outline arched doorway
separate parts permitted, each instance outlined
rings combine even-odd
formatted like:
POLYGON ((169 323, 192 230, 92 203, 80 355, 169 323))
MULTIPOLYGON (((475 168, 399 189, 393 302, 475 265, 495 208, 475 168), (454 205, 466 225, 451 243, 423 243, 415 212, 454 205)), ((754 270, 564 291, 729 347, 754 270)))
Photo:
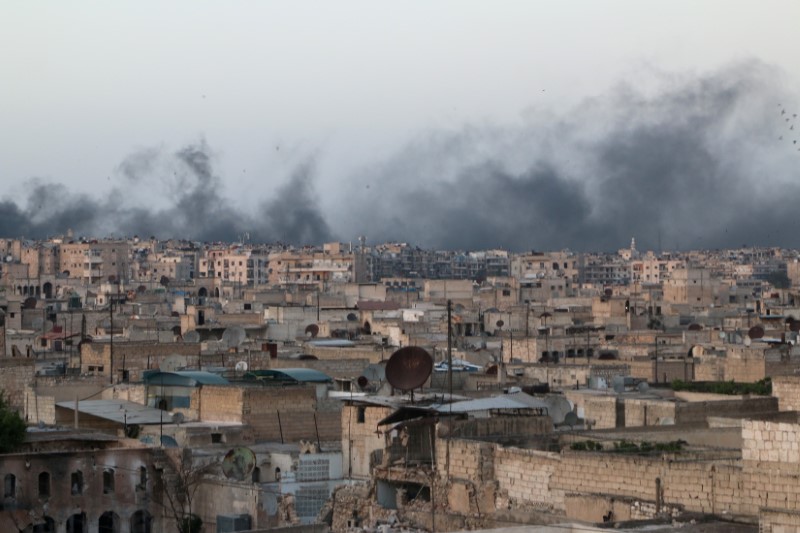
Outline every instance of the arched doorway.
POLYGON ((208 295, 208 291, 206 287, 201 287, 198 291, 198 296, 201 297, 207 297, 208 295))
POLYGON ((47 282, 42 285, 42 290, 46 299, 51 299, 53 296, 53 288, 52 284, 53 283, 47 282))
POLYGON ((67 520, 66 525, 66 529, 67 533, 87 533, 88 529, 87 530, 86 512, 82 513, 71 515, 67 520))
POLYGON ((43 516, 43 521, 32 526, 32 533, 56 533, 55 521, 51 518, 47 516, 43 516))
POLYGON ((115 513, 111 511, 107 511, 100 516, 98 524, 98 533, 120 533, 120 523, 119 516, 115 513))
POLYGON ((139 510, 132 515, 130 521, 130 529, 131 533, 152 533, 152 516, 145 510, 139 510))

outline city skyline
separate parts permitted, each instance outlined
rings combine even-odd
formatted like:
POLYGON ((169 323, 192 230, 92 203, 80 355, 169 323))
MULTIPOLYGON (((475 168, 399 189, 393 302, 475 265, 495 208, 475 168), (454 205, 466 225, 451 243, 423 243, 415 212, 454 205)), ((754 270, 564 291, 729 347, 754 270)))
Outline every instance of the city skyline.
POLYGON ((425 247, 464 248, 615 250, 635 234, 643 247, 670 249, 729 247, 745 244, 800 246, 793 233, 798 157, 795 128, 800 72, 791 55, 797 6, 791 3, 658 3, 646 8, 633 2, 610 5, 576 2, 561 5, 508 3, 502 11, 481 3, 405 4, 403 11, 354 2, 307 12, 308 5, 236 3, 225 7, 177 3, 156 17, 146 4, 110 8, 87 2, 64 8, 12 7, 3 22, 6 99, 0 105, 5 125, 0 156, 5 187, 0 199, 0 235, 41 237, 71 228, 77 232, 232 240, 245 231, 258 240, 308 244, 367 235, 377 240, 414 241, 425 247))

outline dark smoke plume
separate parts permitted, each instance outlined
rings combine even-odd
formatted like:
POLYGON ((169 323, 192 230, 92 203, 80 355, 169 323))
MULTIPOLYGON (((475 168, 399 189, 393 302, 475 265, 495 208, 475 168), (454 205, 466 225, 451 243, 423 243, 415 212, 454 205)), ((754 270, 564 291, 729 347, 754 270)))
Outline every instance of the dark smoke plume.
POLYGON ((623 85, 604 97, 585 102, 577 110, 559 119, 532 113, 525 124, 514 128, 472 127, 451 134, 436 132, 414 143, 386 163, 361 174, 351 192, 365 208, 359 210, 360 219, 346 221, 355 228, 369 228, 371 241, 403 240, 428 247, 538 249, 612 250, 627 246, 633 236, 641 248, 658 248, 731 247, 747 244, 800 246, 798 203, 800 199, 800 154, 790 140, 778 140, 786 126, 775 103, 790 104, 781 88, 781 74, 758 61, 735 65, 698 79, 663 81, 654 93, 623 85))
POLYGON ((561 115, 530 110, 516 126, 470 125, 458 131, 435 131, 419 137, 386 162, 363 170, 341 185, 346 194, 336 205, 345 207, 328 218, 321 212, 314 190, 312 162, 301 165, 281 187, 258 202, 258 214, 247 213, 223 194, 222 179, 214 172, 214 155, 204 141, 171 153, 156 147, 127 156, 117 171, 123 182, 102 198, 71 194, 64 186, 32 181, 24 205, 0 200, 0 236, 45 237, 71 229, 81 235, 133 235, 233 241, 247 231, 254 242, 319 243, 333 238, 329 224, 334 223, 343 237, 366 234, 371 242, 396 239, 431 248, 483 249, 501 246, 512 250, 539 249, 612 250, 628 245, 633 236, 641 249, 737 247, 743 244, 799 247, 800 157, 799 121, 791 131, 781 110, 800 114, 795 95, 787 95, 782 73, 759 61, 745 61, 699 77, 661 76, 646 88, 626 83, 561 115), (145 190, 158 201, 135 201, 131 190, 145 190))
POLYGON ((305 162, 277 191, 275 195, 264 200, 256 215, 247 213, 223 194, 220 177, 214 173, 212 153, 204 141, 183 148, 171 155, 153 147, 127 156, 118 169, 125 181, 101 199, 71 194, 64 186, 31 181, 29 185, 31 189, 24 208, 10 201, 0 202, 0 236, 37 238, 64 233, 69 227, 78 235, 154 235, 160 238, 181 238, 204 241, 233 241, 247 233, 254 242, 282 242, 300 244, 317 244, 330 239, 330 231, 324 218, 318 211, 312 185, 313 163, 305 162), (150 199, 167 198, 165 207, 144 206, 130 203, 129 196, 134 188, 149 191, 150 199))

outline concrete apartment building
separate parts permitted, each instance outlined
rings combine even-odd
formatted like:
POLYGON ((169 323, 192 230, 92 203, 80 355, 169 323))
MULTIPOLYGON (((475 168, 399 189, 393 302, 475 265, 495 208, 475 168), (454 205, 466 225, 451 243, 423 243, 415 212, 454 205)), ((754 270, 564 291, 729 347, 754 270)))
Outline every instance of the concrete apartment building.
POLYGON ((117 280, 125 281, 130 279, 130 244, 124 241, 93 241, 89 242, 65 243, 59 245, 59 271, 64 277, 78 279, 87 285, 109 280, 112 275, 117 280))

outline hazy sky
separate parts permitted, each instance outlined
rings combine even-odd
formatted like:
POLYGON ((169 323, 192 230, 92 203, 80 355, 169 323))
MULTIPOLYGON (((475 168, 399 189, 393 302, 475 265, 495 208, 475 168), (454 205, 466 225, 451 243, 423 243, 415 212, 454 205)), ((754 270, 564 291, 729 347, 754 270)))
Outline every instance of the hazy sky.
MULTIPOLYGON (((754 62, 770 76, 764 87, 795 105, 800 83, 800 1, 537 1, 269 2, 224 1, 36 2, 5 0, 0 9, 0 198, 15 202, 24 220, 45 216, 27 199, 33 183, 62 183, 63 198, 120 199, 130 206, 172 206, 181 180, 165 185, 164 154, 178 154, 188 146, 202 145, 220 194, 235 207, 239 201, 249 213, 275 200, 275 190, 291 188, 301 172, 306 201, 318 207, 327 229, 311 236, 349 239, 362 232, 435 245, 450 242, 446 236, 428 240, 423 225, 396 236, 352 215, 360 209, 349 199, 392 202, 379 194, 386 179, 431 185, 490 163, 517 173, 541 167, 541 159, 524 160, 528 141, 541 153, 544 141, 536 131, 548 131, 549 142, 568 123, 576 151, 587 134, 597 138, 625 105, 618 97, 620 87, 632 86, 643 99, 731 68, 747 70, 751 86, 763 75, 740 65, 754 62), (430 153, 400 173, 397 158, 416 157, 429 141, 446 152, 456 144, 460 148, 442 158, 430 153), (135 168, 150 178, 126 179, 121 164, 149 153, 147 164, 135 168), (575 130, 576 114, 585 111, 594 121, 575 130), (592 115, 595 100, 610 112, 592 115)), ((783 154, 763 155, 761 168, 779 165, 771 174, 789 182, 800 158, 779 164, 783 154)), ((535 238, 518 240, 508 237, 504 245, 525 247, 555 242, 535 238)), ((484 244, 492 235, 481 240, 455 239, 458 245, 484 244)), ((764 115, 774 114, 775 102, 764 98, 764 115)), ((700 236, 683 243, 675 236, 673 245, 704 244, 700 236)), ((564 244, 588 247, 578 239, 564 244)), ((581 179, 577 169, 570 179, 581 179)))

